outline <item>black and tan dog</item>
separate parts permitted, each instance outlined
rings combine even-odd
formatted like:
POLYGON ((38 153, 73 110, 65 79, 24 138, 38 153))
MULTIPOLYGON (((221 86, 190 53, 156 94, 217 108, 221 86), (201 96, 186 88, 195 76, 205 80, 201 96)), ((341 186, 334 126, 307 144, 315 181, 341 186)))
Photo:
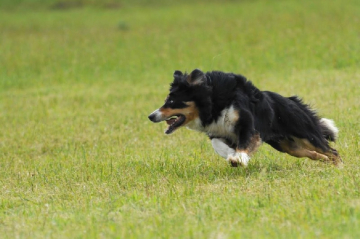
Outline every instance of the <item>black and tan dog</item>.
POLYGON ((329 141, 335 141, 338 131, 333 121, 325 118, 319 118, 314 111, 297 97, 284 97, 276 93, 268 91, 261 91, 243 76, 231 73, 226 73, 215 71, 205 73, 196 69, 189 74, 184 74, 180 71, 175 71, 169 94, 164 105, 149 115, 149 119, 154 122, 166 121, 169 126, 165 133, 170 134, 180 127, 185 126, 191 129, 206 133, 209 137, 216 152, 223 157, 234 166, 240 165, 247 166, 251 154, 255 152, 259 145, 263 142, 267 143, 280 152, 284 152, 296 157, 307 157, 314 160, 320 160, 330 162, 338 166, 342 165, 342 161, 337 151, 329 146, 329 141))

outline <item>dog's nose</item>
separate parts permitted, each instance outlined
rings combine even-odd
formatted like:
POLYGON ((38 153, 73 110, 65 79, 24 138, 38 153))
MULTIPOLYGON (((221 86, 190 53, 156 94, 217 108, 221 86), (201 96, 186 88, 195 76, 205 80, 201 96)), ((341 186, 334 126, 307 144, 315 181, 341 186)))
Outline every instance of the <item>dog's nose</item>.
POLYGON ((159 110, 155 110, 155 111, 151 113, 148 117, 151 121, 155 123, 160 122, 162 118, 161 114, 159 110))
POLYGON ((155 117, 155 114, 151 113, 153 114, 151 114, 148 116, 149 120, 154 121, 155 117))

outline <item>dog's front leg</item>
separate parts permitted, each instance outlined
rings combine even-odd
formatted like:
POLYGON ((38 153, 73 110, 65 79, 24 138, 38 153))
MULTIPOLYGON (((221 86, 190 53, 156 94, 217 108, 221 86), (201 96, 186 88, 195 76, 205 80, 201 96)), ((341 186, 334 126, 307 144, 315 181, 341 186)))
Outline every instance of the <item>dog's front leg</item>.
POLYGON ((253 118, 251 114, 243 111, 239 120, 236 128, 239 130, 237 131, 238 139, 237 146, 234 154, 228 156, 227 160, 231 163, 231 165, 235 167, 239 165, 239 164, 244 167, 248 167, 247 166, 250 159, 250 155, 261 145, 261 139, 259 134, 254 128, 253 118))
POLYGON ((261 145, 261 141, 260 137, 258 133, 256 133, 251 136, 246 145, 238 145, 235 150, 234 154, 228 156, 227 161, 229 161, 233 167, 237 167, 239 164, 244 167, 247 167, 248 163, 250 160, 250 155, 255 152, 257 148, 261 145))
POLYGON ((213 147, 216 152, 222 157, 226 159, 230 156, 228 155, 234 155, 235 153, 235 149, 230 147, 229 146, 226 142, 225 139, 219 138, 213 138, 211 139, 212 145, 213 147))

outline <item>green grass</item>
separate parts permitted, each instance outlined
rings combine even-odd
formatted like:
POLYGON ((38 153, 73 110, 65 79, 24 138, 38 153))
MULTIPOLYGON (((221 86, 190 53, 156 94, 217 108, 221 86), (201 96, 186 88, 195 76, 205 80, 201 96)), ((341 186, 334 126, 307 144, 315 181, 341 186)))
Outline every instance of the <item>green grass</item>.
POLYGON ((269 1, 245 1, 211 2, 167 4, 162 1, 153 6, 151 1, 137 1, 135 5, 125 4, 113 9, 101 7, 94 1, 81 1, 81 6, 59 11, 50 7, 57 1, 36 1, 24 0, 15 5, 10 1, 3 1, 5 7, 0 12, 0 231, 3 238, 280 238, 360 238, 360 120, 360 5, 358 1, 269 1), (343 157, 345 164, 343 169, 305 159, 298 159, 279 153, 264 145, 253 157, 248 168, 232 168, 215 153, 205 135, 184 129, 169 136, 164 135, 165 124, 152 124, 146 116, 160 106, 165 97, 175 69, 190 71, 195 68, 242 73, 254 82, 260 89, 276 91, 286 96, 297 94, 317 109, 320 115, 335 120, 340 130, 340 137, 335 146, 343 157))

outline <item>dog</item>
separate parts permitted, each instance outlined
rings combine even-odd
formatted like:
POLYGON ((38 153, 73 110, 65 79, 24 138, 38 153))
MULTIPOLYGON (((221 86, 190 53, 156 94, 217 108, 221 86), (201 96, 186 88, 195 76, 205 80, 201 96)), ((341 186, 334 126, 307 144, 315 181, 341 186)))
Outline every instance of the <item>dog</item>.
POLYGON ((185 126, 190 129, 203 132, 210 138, 215 151, 233 166, 247 166, 251 156, 264 141, 277 150, 299 158, 304 157, 331 163, 337 166, 341 166, 343 162, 336 149, 330 147, 329 141, 335 142, 338 135, 338 130, 332 119, 321 118, 308 105, 303 103, 301 99, 296 96, 284 97, 274 92, 268 91, 261 91, 242 75, 231 73, 226 73, 219 71, 203 72, 197 68, 189 74, 176 70, 173 75, 174 79, 170 87, 170 92, 163 105, 147 117, 154 123, 165 121, 168 125, 165 133, 170 134, 179 128, 185 126))

